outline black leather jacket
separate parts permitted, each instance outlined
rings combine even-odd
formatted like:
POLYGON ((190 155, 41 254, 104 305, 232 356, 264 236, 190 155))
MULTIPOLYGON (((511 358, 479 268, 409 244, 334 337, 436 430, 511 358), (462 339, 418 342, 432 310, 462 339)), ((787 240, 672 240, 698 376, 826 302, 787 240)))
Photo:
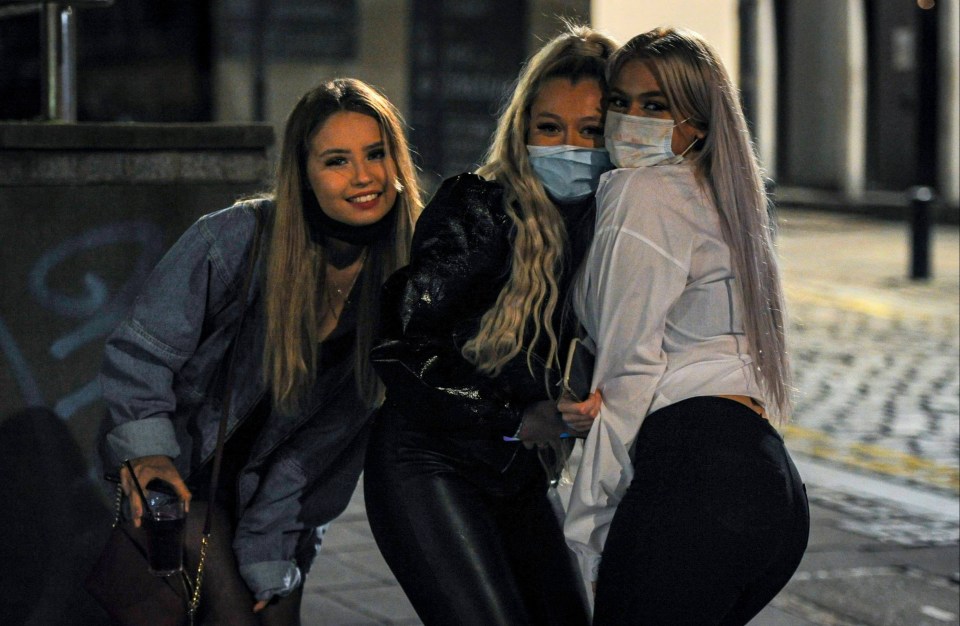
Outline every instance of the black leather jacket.
MULTIPOLYGON (((372 350, 372 362, 387 387, 387 402, 402 415, 408 428, 431 431, 446 431, 483 436, 511 435, 517 428, 526 405, 549 398, 546 388, 556 391, 557 367, 551 368, 549 384, 544 382, 548 344, 544 332, 532 350, 530 371, 526 352, 519 353, 494 379, 477 371, 460 353, 463 344, 477 333, 482 315, 491 308, 510 275, 514 226, 503 205, 503 187, 473 174, 464 174, 446 180, 421 215, 415 232, 410 264, 393 275, 384 288, 382 341, 372 350)), ((562 343, 572 337, 572 314, 564 315, 562 311, 573 270, 578 267, 591 237, 595 212, 592 198, 580 203, 560 205, 570 238, 560 285, 562 291, 554 326, 560 329, 562 343)))

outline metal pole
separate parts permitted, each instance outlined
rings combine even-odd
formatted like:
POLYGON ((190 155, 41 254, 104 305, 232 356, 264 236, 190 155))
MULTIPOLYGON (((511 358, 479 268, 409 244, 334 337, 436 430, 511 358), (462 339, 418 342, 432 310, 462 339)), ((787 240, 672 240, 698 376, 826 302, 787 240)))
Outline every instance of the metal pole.
POLYGON ((73 122, 77 121, 77 98, 76 69, 77 49, 76 22, 73 8, 68 6, 61 9, 59 13, 60 39, 60 62, 58 70, 59 80, 61 87, 58 94, 57 105, 57 118, 64 121, 73 122))
POLYGON ((43 43, 43 60, 44 74, 42 84, 43 110, 44 117, 49 120, 76 121, 77 114, 76 97, 76 24, 72 7, 54 3, 44 3, 42 7, 41 31, 41 39, 43 43))
POLYGON ((911 265, 910 276, 913 280, 930 278, 930 244, 932 225, 932 219, 931 210, 935 195, 932 188, 927 186, 915 186, 909 190, 911 210, 911 265))
POLYGON ((51 120, 57 119, 58 105, 60 87, 58 70, 59 60, 60 39, 59 16, 59 5, 55 3, 44 3, 42 11, 41 28, 41 39, 43 46, 43 59, 44 75, 42 83, 43 111, 45 118, 51 120))

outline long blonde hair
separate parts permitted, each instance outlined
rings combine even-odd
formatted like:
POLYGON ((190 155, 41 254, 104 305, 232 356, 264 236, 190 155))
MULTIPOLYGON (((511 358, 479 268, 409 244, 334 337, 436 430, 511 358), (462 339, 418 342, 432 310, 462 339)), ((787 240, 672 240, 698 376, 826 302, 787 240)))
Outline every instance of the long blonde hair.
POLYGON ((389 275, 408 261, 413 228, 422 206, 420 190, 400 114, 386 98, 372 87, 356 79, 342 78, 326 82, 304 94, 290 113, 284 129, 273 196, 276 204, 270 231, 266 262, 266 333, 262 368, 276 406, 285 411, 297 411, 315 377, 320 353, 318 307, 325 277, 327 253, 323 246, 311 240, 304 214, 303 194, 310 189, 305 173, 310 141, 327 120, 336 112, 349 111, 368 115, 379 122, 388 154, 395 160, 398 181, 402 189, 392 210, 394 227, 391 235, 371 244, 359 280, 358 316, 354 355, 354 380, 361 397, 372 407, 382 396, 383 388, 369 361, 368 354, 374 341, 379 318, 379 288, 389 275))
MULTIPOLYGON (((563 269, 567 235, 561 216, 534 173, 530 163, 526 146, 530 122, 531 107, 545 81, 559 77, 569 78, 574 84, 580 80, 597 80, 604 89, 606 61, 618 46, 612 39, 588 27, 568 25, 566 31, 545 44, 528 62, 519 76, 511 97, 502 112, 484 163, 476 173, 503 185, 506 212, 513 222, 515 234, 510 277, 498 296, 496 303, 483 315, 477 335, 464 345, 462 354, 482 372, 494 376, 523 349, 528 324, 533 323, 533 333, 529 345, 535 345, 543 332, 549 340, 548 363, 553 363, 557 350, 557 337, 551 321, 560 297, 557 279, 563 269)), ((528 367, 532 367, 528 351, 528 367)))
POLYGON ((689 118, 689 123, 707 134, 698 144, 699 151, 693 163, 699 179, 714 200, 719 212, 723 235, 731 251, 734 274, 743 300, 745 331, 760 383, 766 395, 766 404, 772 415, 782 418, 790 413, 791 372, 785 346, 785 308, 777 260, 772 241, 772 229, 761 169, 742 110, 737 89, 731 81, 716 52, 699 34, 681 29, 659 28, 632 38, 610 59, 608 76, 612 82, 627 62, 639 60, 646 64, 663 92, 676 119, 689 118))

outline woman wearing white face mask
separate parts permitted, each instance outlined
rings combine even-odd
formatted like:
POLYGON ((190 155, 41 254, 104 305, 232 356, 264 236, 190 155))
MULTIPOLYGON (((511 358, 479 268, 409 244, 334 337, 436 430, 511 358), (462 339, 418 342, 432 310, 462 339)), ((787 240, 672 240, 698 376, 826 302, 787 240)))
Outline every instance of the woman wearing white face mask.
MULTIPOLYGON (((695 33, 659 28, 634 38, 612 57, 608 69, 611 90, 605 142, 617 169, 604 177, 598 190, 596 234, 582 273, 574 287, 573 306, 598 349, 593 385, 603 390, 603 404, 586 441, 565 525, 567 539, 596 588, 594 625, 746 624, 784 586, 799 564, 809 533, 809 514, 802 482, 769 418, 785 418, 789 410, 789 367, 785 353, 783 302, 761 176, 735 90, 713 49, 695 33)), ((579 405, 561 401, 559 409, 574 418, 581 413, 579 405)))

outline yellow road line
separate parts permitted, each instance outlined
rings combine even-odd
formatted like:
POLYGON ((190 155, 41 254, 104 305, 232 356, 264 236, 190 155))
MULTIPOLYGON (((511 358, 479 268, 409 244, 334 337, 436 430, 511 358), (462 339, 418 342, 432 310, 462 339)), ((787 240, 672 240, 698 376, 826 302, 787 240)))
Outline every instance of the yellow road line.
POLYGON ((795 286, 785 285, 784 289, 788 302, 795 302, 833 307, 886 319, 896 319, 908 316, 913 319, 927 320, 934 317, 929 313, 907 305, 897 306, 868 297, 833 293, 795 286))
POLYGON ((949 466, 879 446, 861 443, 841 443, 823 432, 790 424, 781 429, 790 450, 803 453, 807 455, 882 474, 904 478, 952 490, 955 493, 960 493, 960 468, 949 466))

